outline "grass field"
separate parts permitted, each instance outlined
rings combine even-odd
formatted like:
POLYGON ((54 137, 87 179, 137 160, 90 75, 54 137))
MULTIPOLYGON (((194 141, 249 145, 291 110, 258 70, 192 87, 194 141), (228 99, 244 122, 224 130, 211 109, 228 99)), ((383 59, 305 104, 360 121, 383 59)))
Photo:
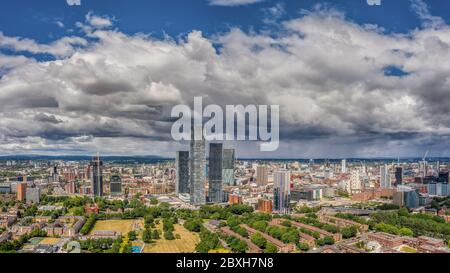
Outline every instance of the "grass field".
POLYGON ((405 246, 400 247, 400 251, 402 252, 409 253, 417 253, 417 250, 414 248, 404 245, 405 246))
POLYGON ((136 228, 134 227, 140 226, 138 227, 143 228, 144 224, 142 219, 141 219, 136 220, 97 220, 94 226, 90 233, 91 234, 95 231, 114 231, 119 232, 123 235, 126 235, 129 231, 136 230, 136 228))
MULTIPOLYGON (((181 239, 169 240, 164 239, 163 235, 161 235, 161 238, 155 242, 151 244, 146 244, 146 245, 143 251, 145 253, 190 253, 194 252, 196 244, 199 242, 199 238, 198 234, 190 232, 181 225, 177 224, 174 225, 175 231, 173 232, 175 236, 178 234, 180 235, 181 239)), ((162 230, 162 225, 161 222, 158 226, 158 230, 162 230)))
POLYGON ((44 238, 41 242, 40 240, 40 244, 50 245, 54 245, 58 243, 61 239, 59 238, 53 238, 47 237, 49 238, 44 238))

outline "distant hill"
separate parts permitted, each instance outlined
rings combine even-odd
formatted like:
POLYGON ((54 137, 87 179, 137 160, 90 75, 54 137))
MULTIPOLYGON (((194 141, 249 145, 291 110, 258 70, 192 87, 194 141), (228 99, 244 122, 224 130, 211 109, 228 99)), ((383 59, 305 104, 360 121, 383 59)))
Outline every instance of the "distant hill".
MULTIPOLYGON (((25 161, 28 160, 43 160, 50 161, 54 160, 71 161, 90 161, 93 156, 83 155, 57 155, 53 156, 47 155, 6 155, 4 156, 0 156, 0 160, 4 161, 7 160, 25 161)), ((100 156, 103 161, 125 161, 146 162, 150 162, 171 160, 171 158, 167 158, 158 156, 150 155, 146 155, 144 156, 100 156)))

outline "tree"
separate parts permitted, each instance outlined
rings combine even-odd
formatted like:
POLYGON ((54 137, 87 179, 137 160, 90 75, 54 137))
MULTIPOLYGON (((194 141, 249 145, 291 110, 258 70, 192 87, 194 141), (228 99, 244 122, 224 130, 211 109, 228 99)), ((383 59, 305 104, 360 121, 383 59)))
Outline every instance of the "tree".
POLYGON ((273 244, 269 242, 267 242, 264 252, 265 253, 278 253, 278 248, 273 244))
POLYGON ((322 239, 324 240, 324 244, 329 245, 333 245, 335 242, 333 237, 329 236, 326 236, 322 239))
POLYGON ((281 240, 285 243, 292 243, 296 244, 299 240, 299 233, 295 230, 289 230, 282 235, 281 240))
POLYGON ((267 229, 267 233, 271 236, 277 239, 281 239, 281 238, 283 234, 282 230, 279 227, 275 226, 271 226, 267 229))
POLYGON ((156 240, 160 238, 160 234, 159 234, 158 230, 154 229, 156 230, 153 230, 152 235, 152 239, 156 240))
POLYGON ((233 245, 232 249, 234 252, 241 253, 245 253, 245 252, 248 248, 247 243, 245 241, 241 240, 239 240, 236 245, 233 245))
POLYGON ((398 234, 402 236, 407 236, 412 237, 414 234, 412 230, 408 228, 404 227, 402 229, 401 227, 398 231, 398 234))
POLYGON ((175 238, 173 232, 170 230, 168 230, 164 232, 164 238, 167 240, 174 240, 175 238))
POLYGON ((309 245, 305 243, 299 242, 297 245, 297 247, 301 250, 306 252, 307 251, 310 249, 309 245))
POLYGON ((142 238, 143 242, 146 243, 151 243, 152 235, 152 233, 150 229, 146 229, 143 231, 142 238))
POLYGON ((219 236, 215 233, 209 232, 208 230, 204 229, 200 232, 200 241, 196 246, 196 251, 200 253, 208 253, 210 250, 215 249, 220 246, 219 236))
POLYGON ((252 242, 256 245, 261 248, 265 248, 267 241, 260 233, 254 233, 250 238, 252 242))
POLYGON ((345 239, 351 238, 356 236, 358 231, 357 227, 353 225, 351 226, 344 227, 341 231, 342 235, 342 237, 345 239))
POLYGON ((150 225, 153 223, 154 223, 154 219, 153 215, 149 214, 148 214, 144 216, 144 220, 145 224, 150 225))
POLYGON ((190 220, 186 220, 183 226, 188 230, 192 232, 200 232, 202 225, 202 221, 199 219, 188 219, 190 220))
POLYGON ((137 238, 137 236, 135 231, 129 231, 128 233, 128 237, 130 240, 131 241, 135 241, 137 238))
POLYGON ((261 220, 259 221, 257 221, 253 222, 252 227, 257 230, 263 232, 267 229, 268 223, 267 225, 267 221, 261 220))
POLYGON ((409 212, 407 208, 402 208, 398 210, 398 215, 401 216, 408 216, 409 214, 409 212))
POLYGON ((87 220, 83 226, 80 231, 80 234, 85 235, 92 229, 96 221, 96 217, 93 213, 87 220))

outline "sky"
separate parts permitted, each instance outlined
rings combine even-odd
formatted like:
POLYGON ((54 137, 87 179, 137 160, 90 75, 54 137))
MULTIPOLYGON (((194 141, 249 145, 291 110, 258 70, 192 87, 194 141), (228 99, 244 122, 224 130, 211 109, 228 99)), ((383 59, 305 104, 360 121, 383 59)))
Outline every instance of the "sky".
POLYGON ((381 0, 381 6, 371 6, 364 0, 176 0, 137 1, 53 0, 32 1, 16 0, 2 3, 0 12, 0 154, 88 155, 98 152, 107 155, 157 155, 174 157, 175 151, 189 149, 186 143, 173 141, 170 134, 173 120, 170 116, 171 107, 178 104, 192 105, 194 96, 203 96, 204 104, 280 105, 280 148, 274 152, 259 152, 259 142, 226 142, 225 147, 236 147, 238 157, 284 158, 420 157, 429 149, 429 156, 450 156, 450 105, 447 101, 450 97, 450 21, 450 2, 446 0, 381 0))

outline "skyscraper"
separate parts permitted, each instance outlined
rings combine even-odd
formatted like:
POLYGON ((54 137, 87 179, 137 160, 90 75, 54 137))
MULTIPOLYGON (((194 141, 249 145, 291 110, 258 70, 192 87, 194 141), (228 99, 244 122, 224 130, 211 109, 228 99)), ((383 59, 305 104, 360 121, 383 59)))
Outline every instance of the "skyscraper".
POLYGON ((268 181, 268 167, 265 165, 258 165, 256 168, 256 174, 257 182, 258 186, 263 186, 267 185, 268 181))
POLYGON ((202 205, 206 203, 205 188, 206 163, 205 152, 205 141, 203 137, 202 130, 202 126, 197 126, 199 127, 194 127, 191 131, 190 154, 190 196, 191 204, 198 205, 202 205), (194 131, 197 131, 197 135, 201 136, 201 140, 196 140, 194 137, 195 134, 194 131))
POLYGON ((176 154, 176 194, 185 193, 189 193, 189 152, 187 151, 178 151, 176 154))
POLYGON ((117 174, 113 174, 111 177, 110 182, 110 194, 113 195, 121 195, 122 193, 122 181, 121 177, 117 174))
POLYGON ((273 202, 273 210, 278 213, 285 214, 289 213, 290 209, 290 172, 286 170, 282 170, 274 172, 274 186, 273 195, 274 193, 273 202))
POLYGON ((347 173, 346 159, 342 159, 341 164, 341 173, 347 173))
POLYGON ((235 150, 233 149, 224 149, 223 152, 222 173, 223 184, 226 185, 234 185, 234 175, 235 155, 235 150))
POLYGON ((209 156, 209 197, 209 202, 214 203, 218 203, 222 202, 222 163, 223 165, 222 158, 222 149, 223 145, 220 143, 210 143, 209 156))
POLYGON ((102 169, 103 163, 100 159, 100 155, 94 156, 90 164, 91 168, 90 167, 91 173, 90 172, 91 184, 91 189, 92 187, 91 193, 95 196, 103 196, 103 178, 102 169))
POLYGON ((402 185, 403 177, 403 168, 399 166, 397 166, 395 170, 395 186, 400 185, 402 185))
POLYGON ((25 201, 26 197, 26 195, 27 183, 25 182, 20 182, 22 183, 18 183, 16 187, 17 195, 17 200, 20 201, 25 201))
POLYGON ((389 168, 387 164, 380 166, 380 187, 384 189, 387 189, 391 188, 391 181, 389 172, 389 168))

